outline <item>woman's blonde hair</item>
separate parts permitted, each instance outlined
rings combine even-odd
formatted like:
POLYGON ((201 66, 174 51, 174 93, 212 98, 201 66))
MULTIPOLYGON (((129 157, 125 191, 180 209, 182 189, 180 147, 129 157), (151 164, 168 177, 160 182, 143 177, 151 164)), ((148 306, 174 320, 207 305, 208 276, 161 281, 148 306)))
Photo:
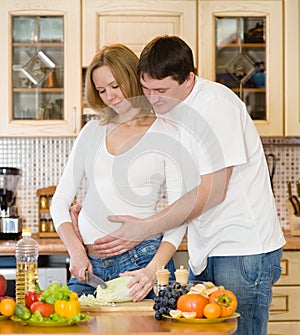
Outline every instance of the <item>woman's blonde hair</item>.
POLYGON ((108 66, 121 91, 125 98, 129 100, 134 108, 141 109, 137 116, 143 116, 151 114, 151 106, 148 100, 144 95, 142 90, 137 72, 137 70, 139 59, 129 48, 122 44, 113 44, 104 47, 103 49, 96 53, 86 73, 86 90, 85 92, 87 104, 94 110, 100 114, 101 120, 100 119, 101 124, 106 124, 114 120, 117 114, 114 110, 106 105, 101 99, 92 79, 93 71, 98 68, 104 66, 108 66))

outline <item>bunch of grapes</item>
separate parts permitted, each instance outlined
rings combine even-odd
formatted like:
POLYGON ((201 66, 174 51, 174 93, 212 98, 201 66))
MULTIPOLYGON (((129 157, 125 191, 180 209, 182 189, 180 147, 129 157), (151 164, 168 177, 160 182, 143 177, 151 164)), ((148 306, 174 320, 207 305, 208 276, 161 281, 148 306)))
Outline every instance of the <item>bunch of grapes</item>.
POLYGON ((156 320, 161 320, 163 314, 165 315, 169 315, 169 312, 177 308, 177 301, 180 296, 184 294, 189 293, 188 292, 190 288, 189 286, 182 286, 180 283, 176 282, 168 286, 163 287, 159 290, 157 295, 154 299, 154 303, 153 307, 154 311, 155 311, 154 316, 156 320))

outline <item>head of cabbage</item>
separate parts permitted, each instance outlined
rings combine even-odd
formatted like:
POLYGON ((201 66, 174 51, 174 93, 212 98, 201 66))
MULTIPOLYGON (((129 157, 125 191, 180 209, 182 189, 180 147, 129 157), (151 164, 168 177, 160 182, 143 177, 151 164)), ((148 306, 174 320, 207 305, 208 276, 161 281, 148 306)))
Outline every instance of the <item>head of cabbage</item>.
POLYGON ((132 288, 129 289, 127 285, 128 285, 129 281, 134 277, 131 276, 126 276, 122 277, 119 277, 112 280, 106 282, 107 286, 107 288, 103 289, 100 285, 97 287, 96 296, 97 303, 102 304, 107 304, 121 302, 125 302, 132 301, 132 297, 130 295, 130 291, 132 288))

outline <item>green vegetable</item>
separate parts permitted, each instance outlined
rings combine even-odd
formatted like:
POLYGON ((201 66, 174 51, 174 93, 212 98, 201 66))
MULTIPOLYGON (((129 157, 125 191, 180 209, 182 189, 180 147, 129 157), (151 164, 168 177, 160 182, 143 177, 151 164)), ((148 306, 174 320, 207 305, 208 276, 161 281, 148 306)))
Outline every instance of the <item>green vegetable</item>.
POLYGON ((24 305, 20 304, 16 304, 14 311, 14 315, 19 319, 24 320, 22 321, 26 321, 31 318, 31 313, 29 309, 24 305))
POLYGON ((108 304, 116 302, 123 302, 132 301, 132 298, 129 293, 130 293, 131 288, 130 290, 127 285, 132 278, 131 276, 126 276, 122 277, 119 277, 115 279, 106 282, 107 286, 108 287, 104 289, 99 286, 97 288, 96 300, 101 304, 108 304))
POLYGON ((39 300, 43 302, 45 302, 54 305, 55 301, 58 300, 64 300, 68 301, 70 300, 70 296, 72 292, 65 283, 62 287, 59 282, 53 282, 45 289, 41 295, 39 300))

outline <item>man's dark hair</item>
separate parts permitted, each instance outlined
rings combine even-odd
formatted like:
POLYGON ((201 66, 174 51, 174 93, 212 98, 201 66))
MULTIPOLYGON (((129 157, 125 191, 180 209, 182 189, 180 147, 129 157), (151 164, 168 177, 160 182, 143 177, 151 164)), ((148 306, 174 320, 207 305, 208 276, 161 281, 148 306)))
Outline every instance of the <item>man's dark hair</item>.
POLYGON ((163 79, 170 76, 180 84, 182 84, 186 79, 190 72, 195 72, 192 50, 182 39, 176 36, 161 36, 154 39, 147 44, 141 53, 138 68, 138 75, 143 78, 145 74, 154 79, 163 79))

